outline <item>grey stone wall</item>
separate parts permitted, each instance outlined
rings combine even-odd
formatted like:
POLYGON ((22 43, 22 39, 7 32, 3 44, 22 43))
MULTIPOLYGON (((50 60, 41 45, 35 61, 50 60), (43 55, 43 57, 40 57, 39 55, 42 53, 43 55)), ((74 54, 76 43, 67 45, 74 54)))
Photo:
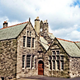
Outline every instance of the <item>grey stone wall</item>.
POLYGON ((76 77, 80 76, 80 58, 74 58, 70 57, 70 76, 72 77, 76 77))
MULTIPOLYGON (((56 39, 55 39, 53 43, 50 47, 50 48, 45 55, 45 59, 44 57, 45 61, 44 61, 46 66, 45 67, 45 75, 49 76, 58 77, 63 77, 67 78, 70 77, 69 72, 69 57, 62 47, 56 39), (54 50, 59 50, 60 54, 60 55, 64 55, 64 69, 62 70, 55 70, 57 69, 53 70, 51 65, 51 70, 50 68, 49 61, 48 57, 51 56, 52 58, 52 51, 54 50)), ((51 60, 51 64, 52 66, 52 62, 51 60)))
MULTIPOLYGON (((38 39, 40 39, 36 36, 35 32, 32 27, 30 23, 26 26, 26 27, 22 32, 18 38, 17 41, 18 41, 17 44, 18 42, 17 49, 17 78, 31 76, 38 75, 38 61, 41 60, 43 61, 43 55, 45 50, 44 49, 40 44, 38 39), (25 55, 26 56, 30 54, 32 58, 32 55, 35 55, 35 68, 29 67, 31 68, 26 68, 26 66, 23 70, 22 67, 22 55, 25 55), (27 45, 25 47, 23 47, 23 36, 26 36, 27 39, 27 31, 31 31, 31 37, 34 37, 35 39, 35 44, 34 42, 35 47, 33 48, 26 47, 27 45), (40 52, 41 52, 41 53, 40 54, 40 52)), ((26 43, 27 44, 27 40, 26 43)))
POLYGON ((12 39, 10 40, 6 40, 0 41, 0 77, 4 77, 6 79, 11 78, 15 78, 16 76, 16 66, 17 52, 17 45, 16 41, 17 43, 16 39, 12 39))

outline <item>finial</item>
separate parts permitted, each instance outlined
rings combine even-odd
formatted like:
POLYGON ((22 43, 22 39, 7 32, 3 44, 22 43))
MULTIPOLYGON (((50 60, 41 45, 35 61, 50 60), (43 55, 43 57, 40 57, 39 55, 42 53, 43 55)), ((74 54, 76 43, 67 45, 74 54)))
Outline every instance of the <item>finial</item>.
POLYGON ((29 21, 30 23, 30 19, 29 17, 29 21))

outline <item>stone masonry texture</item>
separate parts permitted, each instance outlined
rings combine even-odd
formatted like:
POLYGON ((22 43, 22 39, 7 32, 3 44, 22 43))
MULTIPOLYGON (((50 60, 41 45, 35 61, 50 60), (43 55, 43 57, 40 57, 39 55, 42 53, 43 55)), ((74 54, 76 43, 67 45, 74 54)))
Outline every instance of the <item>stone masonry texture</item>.
POLYGON ((0 77, 4 77, 5 79, 10 78, 15 78, 16 76, 16 65, 17 61, 16 63, 17 59, 17 40, 16 39, 12 39, 10 40, 6 40, 0 41, 0 77))

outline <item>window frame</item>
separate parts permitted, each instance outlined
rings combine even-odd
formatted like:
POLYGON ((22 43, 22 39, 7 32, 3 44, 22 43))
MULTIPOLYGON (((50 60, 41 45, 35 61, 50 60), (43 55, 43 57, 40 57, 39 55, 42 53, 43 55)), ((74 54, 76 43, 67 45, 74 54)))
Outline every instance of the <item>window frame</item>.
POLYGON ((23 47, 26 47, 26 36, 23 36, 23 47))
POLYGON ((29 37, 32 39, 30 40, 30 47, 28 47, 28 39, 26 40, 27 41, 26 46, 26 47, 31 49, 33 48, 34 49, 35 48, 35 37, 34 36, 32 36, 32 32, 28 30, 27 30, 28 33, 27 33, 27 39, 29 37), (33 41, 34 38, 34 41, 33 41), (28 35, 28 34, 30 34, 28 35), (34 43, 33 43, 34 42, 34 43))
POLYGON ((28 68, 26 69, 31 68, 31 59, 31 55, 27 55, 26 57, 26 68, 28 68), (27 57, 28 56, 30 56, 30 58, 29 67, 27 65, 28 62, 27 61, 28 60, 27 57))
POLYGON ((25 55, 22 55, 22 69, 25 69, 25 55))
POLYGON ((64 61, 62 59, 60 62, 60 69, 63 70, 64 70, 64 61))
POLYGON ((62 70, 60 71, 64 70, 64 54, 60 54, 60 50, 52 50, 52 70, 62 70), (53 69, 53 61, 55 61, 55 69, 53 69), (61 69, 61 63, 63 60, 63 69, 61 69), (57 61, 59 61, 58 67, 59 66, 58 68, 57 66, 57 61), (57 54, 58 51, 59 54, 57 54), (53 58, 54 56, 55 58, 56 59, 53 58), (62 59, 60 58, 63 57, 62 59), (59 55, 59 59, 58 57, 59 55), (55 53, 55 54, 54 55, 54 53, 55 53), (58 58, 58 59, 57 60, 57 58, 58 58))
POLYGON ((31 37, 27 37, 27 47, 31 48, 31 37), (29 39, 29 40, 28 41, 28 39, 29 39))
POLYGON ((54 59, 52 62, 52 70, 55 70, 56 66, 55 68, 56 64, 54 59), (54 61, 54 65, 53 67, 53 63, 54 61))

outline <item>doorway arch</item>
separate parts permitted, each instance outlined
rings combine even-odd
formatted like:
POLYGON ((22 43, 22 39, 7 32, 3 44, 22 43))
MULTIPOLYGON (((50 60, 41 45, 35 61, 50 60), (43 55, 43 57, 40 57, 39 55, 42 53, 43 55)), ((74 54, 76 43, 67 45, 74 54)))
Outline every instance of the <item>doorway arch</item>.
POLYGON ((44 65, 43 61, 40 60, 38 63, 38 75, 44 75, 44 65))

